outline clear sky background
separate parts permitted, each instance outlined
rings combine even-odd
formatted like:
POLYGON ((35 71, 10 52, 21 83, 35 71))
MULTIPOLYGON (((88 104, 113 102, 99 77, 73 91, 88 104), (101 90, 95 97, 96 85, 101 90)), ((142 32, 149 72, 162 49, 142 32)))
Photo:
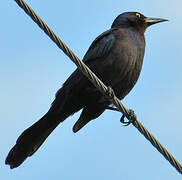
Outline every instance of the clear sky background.
MULTIPOLYGON (((124 128, 119 121, 121 114, 116 112, 107 111, 96 120, 91 122, 83 129, 76 134, 72 133, 72 127, 79 116, 80 112, 69 118, 54 131, 43 145, 33 156, 29 158, 18 168, 11 170, 4 163, 7 154, 15 143, 17 138, 24 130, 35 122, 48 110, 56 92, 76 67, 69 59, 38 27, 13 0, 1 1, 0 12, 1 22, 0 35, 1 39, 0 48, 0 141, 0 180, 23 180, 42 179, 47 180, 54 179, 70 180, 74 179, 85 180, 101 179, 108 180, 129 180, 133 179, 148 180, 181 180, 181 176, 132 125, 124 128)), ((155 137, 182 163, 182 119, 181 115, 182 109, 182 23, 182 0, 155 0, 151 1, 141 0, 98 0, 82 0, 78 1, 72 0, 60 0, 47 1, 27 0, 28 3, 76 54, 82 58, 93 40, 101 33, 109 28, 116 16, 125 11, 139 11, 147 16, 165 18, 171 21, 151 26, 146 33, 146 50, 143 68, 140 78, 136 86, 123 102, 129 108, 134 109, 139 119, 155 137)))

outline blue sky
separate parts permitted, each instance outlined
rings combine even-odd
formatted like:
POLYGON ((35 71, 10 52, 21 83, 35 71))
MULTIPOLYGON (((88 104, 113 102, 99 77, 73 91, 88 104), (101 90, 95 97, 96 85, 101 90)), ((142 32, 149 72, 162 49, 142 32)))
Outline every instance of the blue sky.
MULTIPOLYGON (((0 9, 1 21, 1 44, 0 63, 1 67, 0 76, 1 88, 0 99, 0 120, 1 124, 0 137, 0 147, 1 151, 0 164, 1 179, 11 180, 22 179, 30 180, 35 179, 62 179, 66 180, 75 179, 103 179, 107 180, 114 179, 124 179, 171 180, 180 180, 181 176, 153 147, 132 125, 128 127, 122 127, 119 121, 121 114, 116 112, 107 111, 96 120, 91 122, 83 129, 76 134, 72 133, 72 126, 79 116, 80 112, 69 118, 54 131, 40 149, 33 156, 29 158, 18 168, 11 170, 4 163, 5 158, 10 149, 14 145, 17 138, 24 130, 35 122, 48 110, 56 92, 76 67, 37 26, 17 5, 14 1, 2 1, 0 9)), ((63 1, 39 1, 33 0, 27 2, 77 55, 82 58, 93 40, 101 33, 109 28, 117 15, 125 11, 139 11, 147 16, 165 18, 170 22, 158 24, 149 28, 146 33, 146 50, 143 68, 139 81, 133 90, 123 101, 124 105, 135 110, 138 118, 173 155, 182 163, 182 158, 181 154, 182 148, 181 135, 182 120, 181 116, 182 102, 182 23, 181 0, 154 0, 150 2, 142 0, 134 1, 109 0, 75 1, 71 0, 63 1)))

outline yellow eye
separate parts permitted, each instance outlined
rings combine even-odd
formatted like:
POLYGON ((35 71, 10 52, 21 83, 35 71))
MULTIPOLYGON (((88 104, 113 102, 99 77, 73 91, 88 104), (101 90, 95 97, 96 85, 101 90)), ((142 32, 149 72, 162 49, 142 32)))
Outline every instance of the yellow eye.
POLYGON ((142 16, 138 13, 136 13, 136 16, 139 18, 142 16))

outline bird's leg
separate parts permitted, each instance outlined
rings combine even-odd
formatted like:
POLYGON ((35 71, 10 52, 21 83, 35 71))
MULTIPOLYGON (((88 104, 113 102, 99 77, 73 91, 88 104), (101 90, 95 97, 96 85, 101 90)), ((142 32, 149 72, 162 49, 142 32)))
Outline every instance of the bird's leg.
POLYGON ((106 109, 113 110, 119 112, 121 111, 117 108, 108 106, 106 109))
POLYGON ((126 114, 125 116, 124 113, 120 120, 121 123, 125 125, 123 126, 127 126, 134 122, 137 118, 137 117, 133 110, 129 109, 129 116, 127 117, 128 119, 128 121, 125 121, 126 114))

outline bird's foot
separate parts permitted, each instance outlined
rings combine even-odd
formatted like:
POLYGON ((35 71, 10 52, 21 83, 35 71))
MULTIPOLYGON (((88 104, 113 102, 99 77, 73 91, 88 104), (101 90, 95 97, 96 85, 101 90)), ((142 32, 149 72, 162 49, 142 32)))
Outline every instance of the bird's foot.
POLYGON ((110 99, 108 100, 112 100, 114 98, 115 94, 113 89, 111 88, 113 87, 108 86, 107 88, 106 95, 104 95, 108 98, 110 99))
POLYGON ((126 122, 125 117, 127 116, 123 114, 123 115, 120 120, 121 123, 125 126, 127 126, 134 122, 137 118, 137 117, 133 110, 129 109, 129 116, 126 118, 128 119, 126 122))

